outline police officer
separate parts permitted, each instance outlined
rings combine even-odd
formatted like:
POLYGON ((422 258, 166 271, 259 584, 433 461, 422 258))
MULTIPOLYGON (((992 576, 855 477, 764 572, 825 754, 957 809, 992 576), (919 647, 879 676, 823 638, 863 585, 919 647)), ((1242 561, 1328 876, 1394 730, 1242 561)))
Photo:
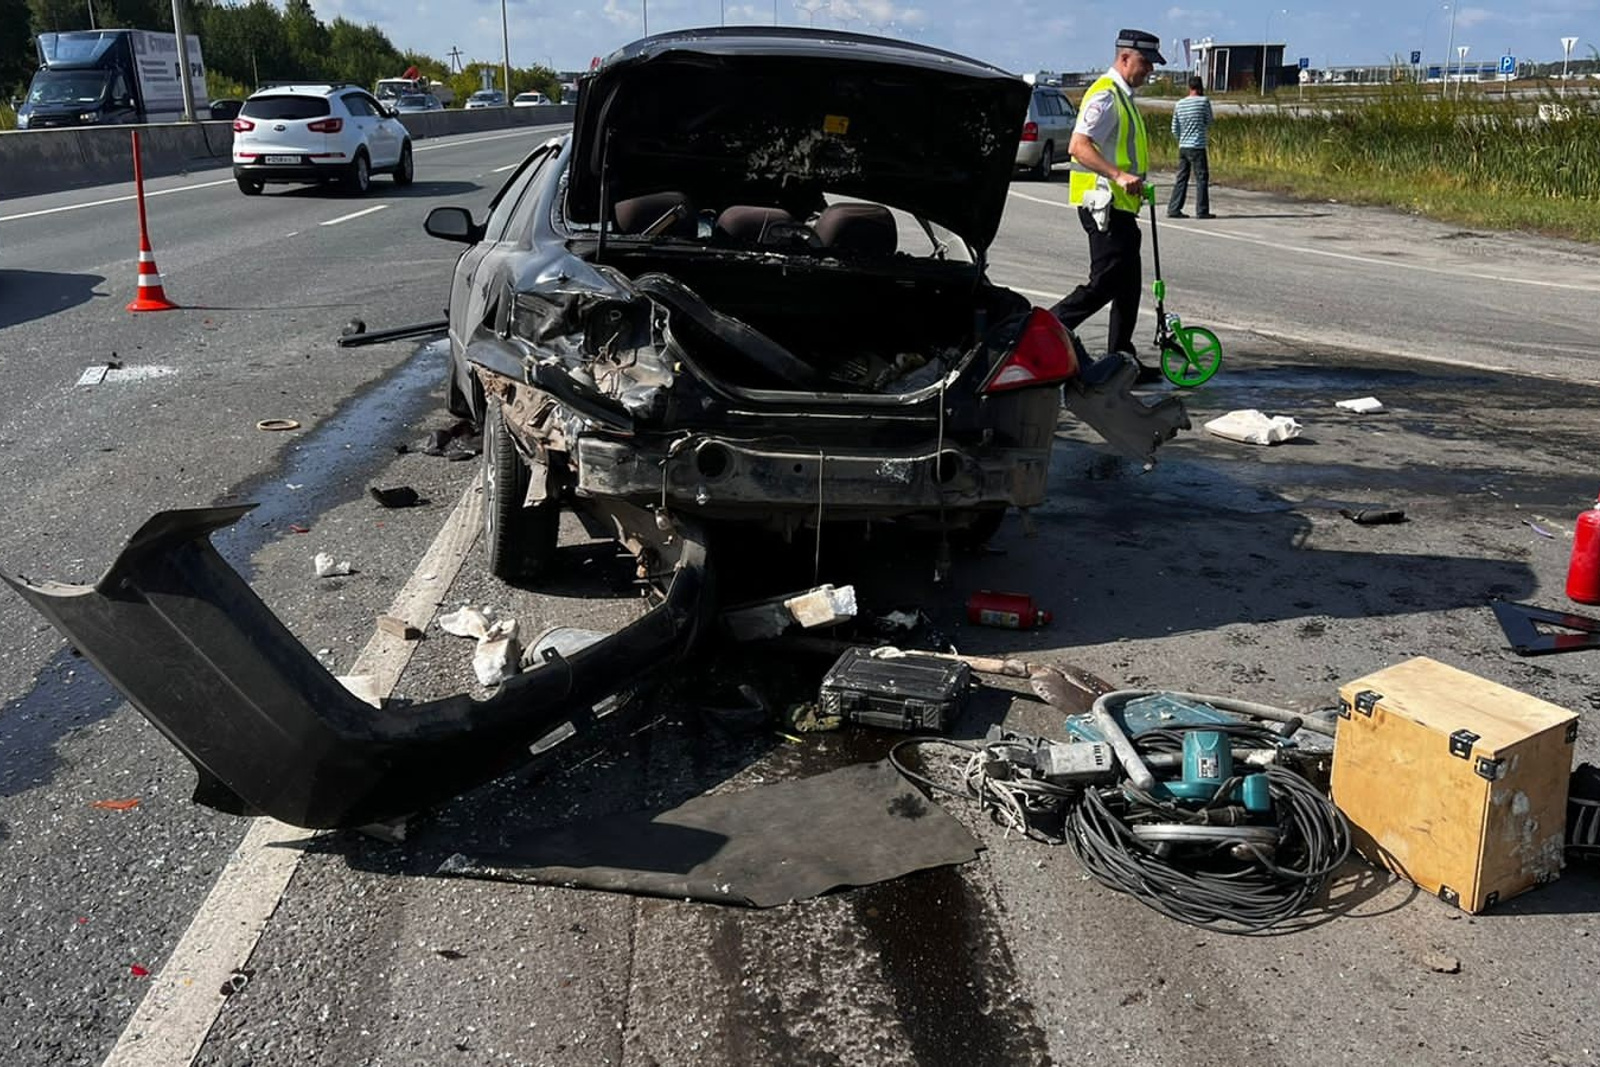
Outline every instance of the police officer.
MULTIPOLYGON (((1074 328, 1109 302, 1108 351, 1136 355, 1132 337, 1142 293, 1141 236, 1138 222, 1149 155, 1146 127, 1132 99, 1133 90, 1146 83, 1156 64, 1164 64, 1157 37, 1145 31, 1124 29, 1118 34, 1114 64, 1086 92, 1070 142, 1071 157, 1070 202, 1079 206, 1079 219, 1089 238, 1090 278, 1050 309, 1067 328, 1074 328)), ((1152 368, 1141 368, 1141 380, 1157 377, 1152 368)))

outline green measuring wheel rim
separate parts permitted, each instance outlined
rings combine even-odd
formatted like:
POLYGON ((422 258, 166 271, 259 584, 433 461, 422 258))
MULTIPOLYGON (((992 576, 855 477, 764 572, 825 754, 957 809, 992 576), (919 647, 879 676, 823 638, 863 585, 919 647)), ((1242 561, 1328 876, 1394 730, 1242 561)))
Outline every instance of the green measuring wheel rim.
POLYGON ((1174 331, 1174 341, 1163 349, 1161 363, 1163 375, 1174 385, 1191 389, 1208 381, 1220 367, 1222 356, 1220 341, 1212 331, 1203 327, 1181 327, 1174 331))

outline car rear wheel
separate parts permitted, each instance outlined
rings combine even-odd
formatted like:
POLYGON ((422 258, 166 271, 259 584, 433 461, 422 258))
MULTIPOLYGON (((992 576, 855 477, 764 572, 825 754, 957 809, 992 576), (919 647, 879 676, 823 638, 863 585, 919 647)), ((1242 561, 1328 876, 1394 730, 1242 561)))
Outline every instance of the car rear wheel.
POLYGON ((488 402, 483 436, 484 530, 489 573, 506 581, 534 576, 553 558, 558 542, 560 510, 553 497, 533 506, 524 505, 532 473, 517 451, 505 422, 503 406, 496 400, 488 402))
POLYGON ((399 162, 393 174, 394 181, 397 186, 407 186, 413 183, 414 177, 414 167, 412 144, 408 142, 403 145, 399 162))
POLYGON ((247 196, 253 196, 260 195, 265 187, 262 181, 241 177, 235 179, 238 187, 243 194, 247 196))
POLYGON ((345 178, 346 191, 353 195, 360 196, 365 194, 369 191, 371 181, 370 162, 365 149, 359 149, 345 178))
POLYGON ((1052 142, 1046 142, 1041 150, 1040 161, 1034 173, 1036 179, 1042 181, 1050 181, 1052 177, 1054 161, 1053 146, 1052 142))

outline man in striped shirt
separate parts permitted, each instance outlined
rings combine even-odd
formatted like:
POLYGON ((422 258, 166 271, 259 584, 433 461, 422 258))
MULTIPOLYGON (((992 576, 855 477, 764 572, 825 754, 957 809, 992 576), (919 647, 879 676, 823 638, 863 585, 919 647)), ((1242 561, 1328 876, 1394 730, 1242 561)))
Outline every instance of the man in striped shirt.
POLYGON ((1175 105, 1170 129, 1178 141, 1180 162, 1173 185, 1167 213, 1170 218, 1187 218, 1183 210, 1192 171, 1195 184, 1196 217, 1202 219, 1214 218, 1209 209, 1208 130, 1214 118, 1211 103, 1204 93, 1204 84, 1198 76, 1189 79, 1189 95, 1175 105))

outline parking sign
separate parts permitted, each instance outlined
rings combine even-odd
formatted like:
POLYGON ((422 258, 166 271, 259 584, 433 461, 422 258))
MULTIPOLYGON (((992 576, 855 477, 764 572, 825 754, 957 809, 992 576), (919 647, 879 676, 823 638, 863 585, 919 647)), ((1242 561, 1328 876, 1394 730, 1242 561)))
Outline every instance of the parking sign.
POLYGON ((1421 62, 1422 54, 1420 50, 1412 50, 1410 54, 1410 61, 1413 66, 1421 62))
POLYGON ((1300 70, 1304 70, 1308 69, 1310 60, 1309 57, 1302 57, 1304 56, 1298 58, 1298 66, 1300 70))
POLYGON ((1511 75, 1515 73, 1515 56, 1508 54, 1500 56, 1499 72, 1504 75, 1511 75))

